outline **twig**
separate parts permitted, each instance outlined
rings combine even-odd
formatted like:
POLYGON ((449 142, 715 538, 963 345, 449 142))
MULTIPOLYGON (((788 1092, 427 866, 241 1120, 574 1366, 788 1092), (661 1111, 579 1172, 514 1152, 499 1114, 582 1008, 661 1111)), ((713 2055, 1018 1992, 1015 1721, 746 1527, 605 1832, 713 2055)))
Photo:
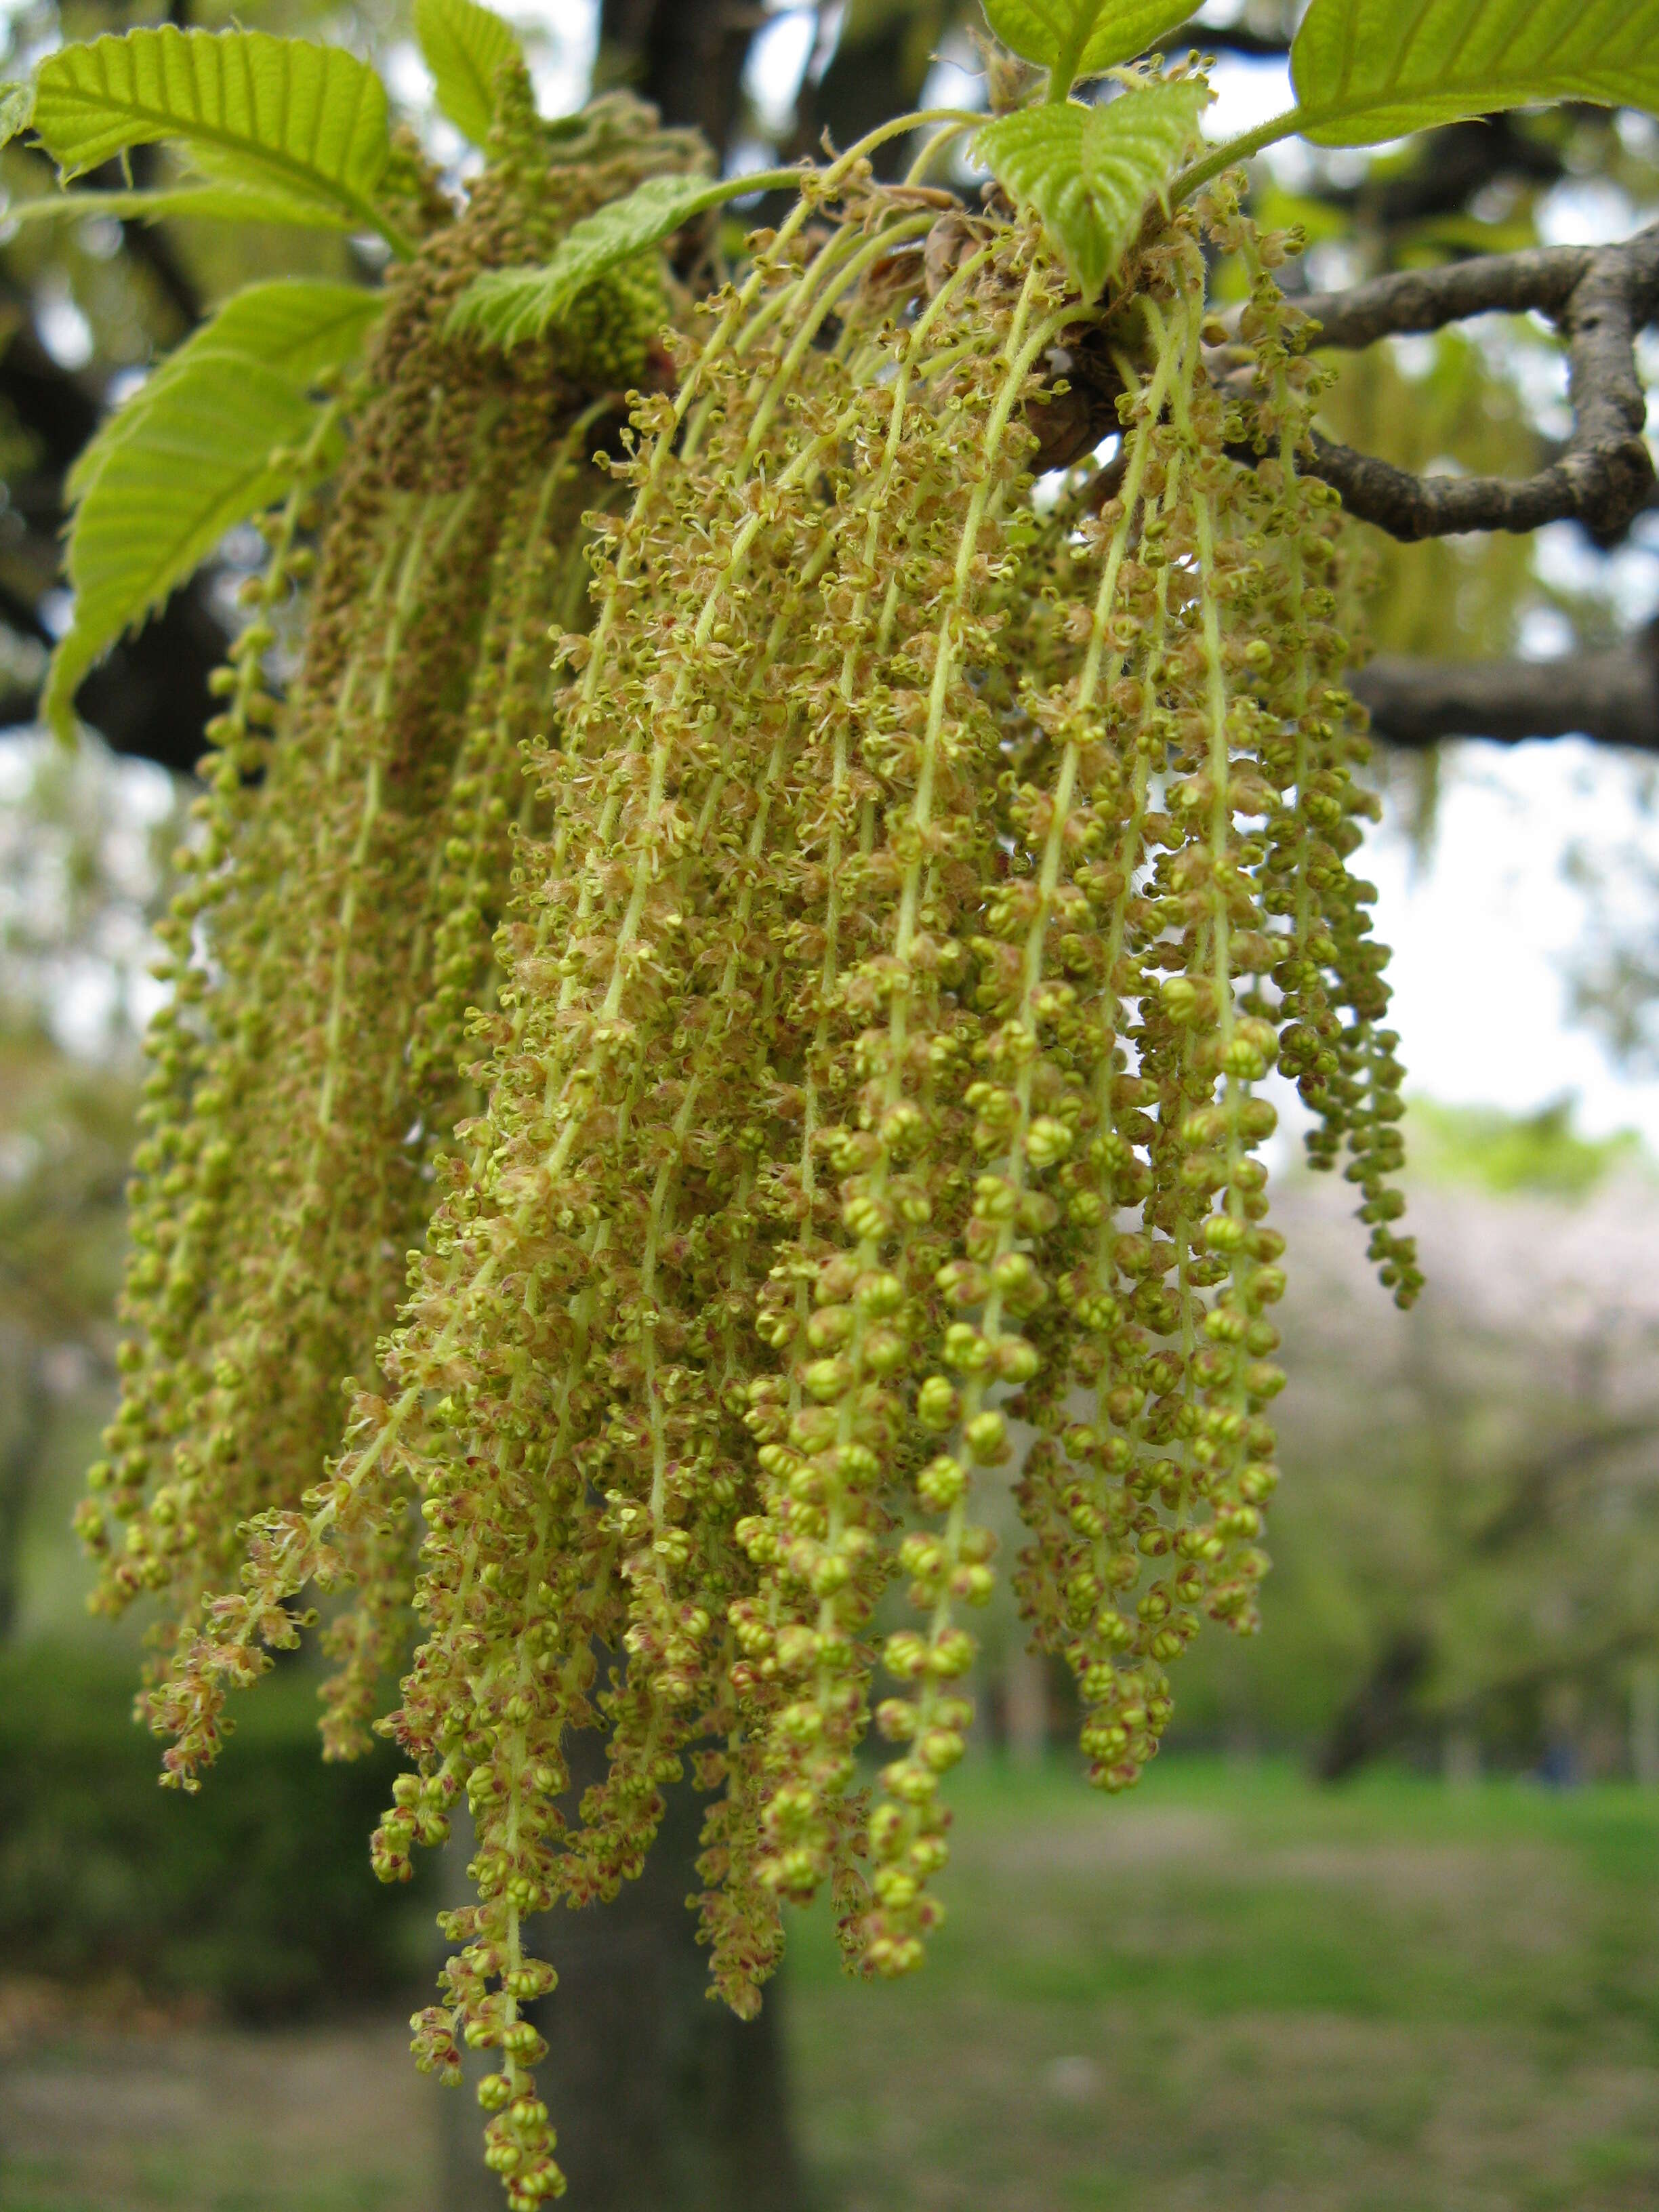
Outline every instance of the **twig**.
POLYGON ((1620 246, 1606 249, 1581 246, 1537 247, 1509 253, 1480 256, 1434 267, 1396 272, 1337 291, 1298 295, 1293 305, 1320 325, 1316 345, 1349 349, 1366 347, 1386 336, 1430 331, 1483 313, 1540 311, 1556 318, 1564 313, 1574 290, 1603 252, 1627 254, 1646 242, 1649 253, 1659 252, 1659 225, 1620 246))
POLYGON ((1659 752, 1659 639, 1651 627, 1626 646, 1544 661, 1425 661, 1382 656, 1352 674, 1349 687, 1369 710, 1377 734, 1396 746, 1419 750, 1451 737, 1481 738, 1504 744, 1577 734, 1613 747, 1659 752))
POLYGON ((1559 459, 1527 479, 1417 475, 1333 441, 1316 437, 1308 467, 1339 490, 1348 510, 1404 541, 1474 531, 1528 532, 1554 520, 1577 520, 1604 544, 1620 538, 1654 491, 1655 469, 1643 433, 1647 403, 1635 361, 1635 337, 1659 308, 1659 223, 1620 244, 1598 248, 1541 248, 1389 276, 1340 293, 1308 295, 1296 305, 1319 326, 1310 343, 1352 349, 1393 334, 1428 331, 1485 312, 1541 312, 1555 322, 1567 344, 1574 429, 1559 459))

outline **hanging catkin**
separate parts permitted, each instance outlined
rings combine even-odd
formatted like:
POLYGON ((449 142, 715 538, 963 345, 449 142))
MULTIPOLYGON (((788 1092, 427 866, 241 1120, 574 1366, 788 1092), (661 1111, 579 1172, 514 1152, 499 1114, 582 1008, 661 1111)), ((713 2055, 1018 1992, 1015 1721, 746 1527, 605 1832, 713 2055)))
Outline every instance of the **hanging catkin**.
POLYGON ((398 279, 364 376, 323 416, 287 508, 270 526, 273 556, 227 672, 202 842, 183 856, 187 882, 163 931, 177 993, 155 1028, 137 1171, 123 1393, 83 1524, 106 1560, 99 1595, 113 1610, 145 1590, 162 1598, 161 1643, 198 1626, 204 1595, 234 1584, 240 1524, 271 1506, 296 1507, 338 1440, 343 1380, 371 1369, 431 1204, 428 1169, 457 1109, 455 1045, 508 889, 503 821, 522 805, 519 744, 544 722, 546 622, 580 589, 581 511, 606 490, 588 466, 588 369, 556 345, 507 363, 443 335, 449 307, 481 265, 544 250, 575 216, 690 150, 627 103, 602 105, 560 165, 550 167, 522 87, 498 132, 497 163, 456 221, 398 279), (304 657, 291 702, 281 712, 260 680, 275 612, 308 572, 309 494, 343 416, 353 429, 307 616, 304 657))
MULTIPOLYGON (((442 335, 463 274, 544 250, 562 222, 685 153, 611 103, 563 167, 518 109, 468 210, 403 279, 356 423, 281 743, 240 647, 214 818, 173 939, 179 1000, 157 1030, 158 1104, 143 1173, 127 1395, 100 1498, 131 1533, 106 1587, 162 1591, 179 1643, 152 1708, 186 1786, 216 1748, 224 1696, 291 1639, 305 1585, 352 1589, 330 1627, 329 1748, 356 1748, 413 1617, 420 1639, 385 1728, 410 1759, 374 1844, 388 1880, 468 1802, 478 1902, 450 1913, 442 2001, 416 2020, 419 2062, 457 2076, 461 2044, 489 2049, 487 2156, 520 2212, 562 2189, 526 2010, 554 1978, 525 1948, 529 1916, 610 1895, 641 1869, 675 1780, 708 1791, 698 1901, 717 1989, 746 2014, 781 1953, 781 1905, 831 1887, 848 1960, 885 1977, 920 1963, 949 1845, 944 1786, 971 1718, 972 1616, 998 1574, 985 1502, 1012 1484, 1027 1534, 1012 1576, 1035 1642, 1076 1672, 1090 1779, 1115 1791, 1137 1778, 1170 1717, 1170 1670, 1204 1619, 1255 1628, 1283 1276, 1261 1150, 1278 1117, 1260 1087, 1279 1063, 1315 1112, 1315 1159, 1347 1156, 1384 1278, 1405 1302, 1419 1279, 1395 1219, 1399 1070, 1354 851, 1370 800, 1337 617, 1350 558, 1337 509, 1297 472, 1318 386, 1272 273, 1293 242, 1254 233, 1230 181, 1142 234, 1102 311, 1085 309, 1032 218, 873 181, 857 160, 816 173, 744 270, 653 344, 665 294, 638 263, 541 347, 503 358, 442 335), (1082 325, 1118 388, 1116 454, 1055 483, 1035 476, 1063 349, 1082 325), (622 446, 589 465, 608 386, 650 370, 622 446), (1236 331, 1207 315, 1206 253, 1232 257, 1251 290, 1236 331), (606 1771, 571 1808, 571 1739, 599 1731, 606 1771), (872 1717, 891 1753, 860 1779, 872 1717)), ((270 598, 287 589, 299 506, 277 527, 270 598)))

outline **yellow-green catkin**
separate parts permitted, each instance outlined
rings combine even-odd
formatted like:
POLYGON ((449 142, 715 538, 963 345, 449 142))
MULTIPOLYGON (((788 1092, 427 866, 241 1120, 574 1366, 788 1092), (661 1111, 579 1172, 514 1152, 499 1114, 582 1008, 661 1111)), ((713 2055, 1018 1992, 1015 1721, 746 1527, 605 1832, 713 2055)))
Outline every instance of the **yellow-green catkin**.
MULTIPOLYGON (((165 932, 176 996, 156 1025, 135 1200, 122 1401, 95 1474, 94 1536, 107 1559, 100 1601, 117 1607, 142 1589, 161 1597, 162 1648, 202 1628, 204 1596, 234 1586, 238 1522, 276 1505, 295 1510, 338 1442, 343 1382, 370 1370, 431 1206, 430 1164, 454 1121, 465 1007, 489 971, 490 934, 507 902, 509 830, 525 804, 520 744, 547 725, 546 624, 580 592, 581 514, 606 491, 587 463, 594 397, 542 348, 505 362, 444 334, 448 309, 478 268, 544 250, 568 222, 690 149, 655 131, 646 112, 612 102, 557 161, 520 100, 466 210, 397 276, 364 372, 325 416, 310 451, 295 458, 296 495, 271 526, 273 559, 232 659, 202 839, 165 932), (308 583, 304 654, 290 700, 279 708, 262 675, 283 602, 308 583), (314 584, 302 526, 343 419, 350 432, 314 584)), ((400 1618, 394 1637, 338 1635, 350 1680, 339 1705, 343 1749, 357 1735, 379 1666, 396 1658, 407 1631, 400 1618)), ((362 1534, 381 1551, 410 1553, 398 1499, 383 1499, 362 1534)), ((191 1707, 164 1686, 157 1715, 191 1740, 191 1707)))
POLYGON ((1271 1070, 1298 1079, 1322 1161, 1346 1152, 1384 1278, 1405 1303, 1419 1281, 1397 1216, 1399 1070, 1364 885, 1348 869, 1370 800, 1338 620, 1350 559, 1339 511, 1297 472, 1318 384, 1272 274, 1296 241, 1255 233, 1230 180, 1144 235, 1101 313, 1085 310, 1033 220, 876 184, 858 160, 804 175, 799 204, 733 280, 663 333, 664 275, 641 260, 532 353, 501 360, 441 335, 467 272, 543 251, 562 220, 688 153, 613 101, 591 117, 580 158, 514 110, 474 200, 402 281, 353 423, 295 697, 272 748, 246 640, 234 665, 235 769, 175 936, 179 1002, 158 1033, 167 1101, 144 1170, 132 1370, 104 1506, 134 1531, 108 1587, 161 1590, 184 1635, 154 1708, 185 1782, 214 1752, 225 1694, 292 1638, 305 1585, 354 1589, 330 1629, 329 1747, 355 1748, 412 1619, 420 1639, 384 1729, 410 1759, 373 1845, 377 1870, 398 1880, 465 1796, 478 1844, 439 2002, 416 2021, 419 2063, 458 2079, 461 2045, 488 2049, 486 2154, 519 2212, 562 2190, 527 2010, 553 1984, 526 1945, 532 1915, 609 1896, 641 1868, 675 1781, 708 1792, 697 1904, 717 1991, 748 2014, 781 1950, 781 1905, 831 1890, 849 1963, 890 1977, 921 1962, 950 1844, 945 1784, 971 1724, 972 1619, 999 1572, 987 1500, 1012 1484, 1028 1533, 1012 1576, 1034 1641, 1076 1672, 1089 1778, 1115 1791, 1140 1774, 1171 1715, 1171 1668, 1205 1619, 1253 1630, 1273 1464, 1281 1238, 1267 1218, 1271 1070), (1063 349, 1080 327, 1119 382, 1116 453, 1037 481, 1063 349), (1207 318, 1205 259, 1237 256, 1253 289, 1237 332, 1207 318), (603 469, 587 458, 617 379, 640 384, 603 469), (606 1771, 573 1807, 571 1741, 601 1734, 606 1771))

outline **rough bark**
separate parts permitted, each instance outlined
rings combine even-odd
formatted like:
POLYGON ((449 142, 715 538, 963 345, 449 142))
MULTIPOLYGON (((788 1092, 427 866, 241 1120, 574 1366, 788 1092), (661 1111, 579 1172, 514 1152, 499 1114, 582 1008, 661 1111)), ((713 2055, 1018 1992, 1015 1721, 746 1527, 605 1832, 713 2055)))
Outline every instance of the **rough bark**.
POLYGON ((538 1924, 535 1936, 560 1975, 560 1988, 539 2010, 538 2025, 551 2044, 546 2078, 560 2085, 560 2159, 570 2179, 570 2203, 590 2212, 801 2212, 803 2196, 790 2122, 781 2017, 781 1989, 775 1982, 756 2021, 744 2023, 708 1995, 708 1965, 684 1900, 700 1885, 694 1870, 703 1802, 684 1784, 671 1792, 669 1810, 644 1874, 611 1904, 554 1916, 538 1924))

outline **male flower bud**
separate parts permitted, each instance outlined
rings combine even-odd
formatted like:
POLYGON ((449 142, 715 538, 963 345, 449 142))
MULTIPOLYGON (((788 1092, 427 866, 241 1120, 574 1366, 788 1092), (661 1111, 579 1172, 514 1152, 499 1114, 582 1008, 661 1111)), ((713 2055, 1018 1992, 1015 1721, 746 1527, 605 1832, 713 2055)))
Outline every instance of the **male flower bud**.
POLYGON ((1177 975, 1167 978, 1160 988, 1160 1000, 1167 1017, 1180 1026, 1196 1018, 1200 1006, 1200 995, 1197 985, 1188 976, 1177 975))
POLYGON ((945 1363, 958 1373, 981 1374, 989 1365, 993 1356, 991 1345, 981 1333, 968 1323, 954 1322, 946 1328, 943 1349, 945 1363))
POLYGON ((988 1604, 994 1594, 995 1577, 989 1566, 982 1565, 968 1565, 958 1567, 950 1578, 951 1594, 962 1601, 975 1606, 988 1604))
POLYGON ((819 1359, 808 1363, 803 1371, 802 1379, 805 1388, 814 1399, 823 1405, 830 1404, 838 1398, 852 1382, 854 1375, 850 1362, 842 1358, 819 1359))
POLYGON ((937 1376, 928 1378, 918 1393, 916 1411, 918 1421, 923 1429, 936 1433, 943 1432, 955 1425, 959 1408, 958 1395, 946 1377, 937 1376))
POLYGON ((1054 1166, 1069 1156, 1074 1142, 1073 1133, 1066 1123, 1050 1116, 1038 1116, 1032 1121, 1025 1138, 1025 1153, 1034 1167, 1043 1170, 1054 1166))
POLYGON ((935 1727, 923 1733, 916 1743, 916 1755, 933 1773, 942 1773, 961 1759, 964 1749, 963 1738, 956 1730, 935 1727))
POLYGON ((886 1740, 895 1742, 908 1742, 915 1734, 918 1718, 916 1707, 903 1698, 887 1698, 878 1706, 875 1717, 878 1730, 886 1740))
POLYGON ((842 1304, 818 1307, 809 1317, 806 1331, 808 1340, 816 1352, 835 1352, 844 1346, 853 1334, 855 1317, 851 1308, 842 1304))
POLYGON ((924 1662, 925 1669, 938 1679, 954 1680, 967 1673, 972 1665, 977 1650, 974 1639, 965 1630, 952 1628, 940 1632, 927 1652, 924 1662))
POLYGON ((860 1348, 860 1356, 866 1370, 884 1379, 896 1373, 905 1365, 909 1355, 909 1346, 903 1336, 893 1329, 876 1328, 869 1332, 860 1348))
POLYGON ((989 1222, 1007 1222, 1014 1219, 1018 1211, 1020 1194, 1015 1185, 1004 1177, 994 1175, 981 1175, 975 1179, 973 1210, 975 1218, 989 1222))
POLYGON ((902 1803, 919 1808, 929 1804, 938 1791, 938 1776, 933 1769, 913 1758, 890 1763, 881 1770, 881 1781, 887 1793, 902 1803))
POLYGON ((846 1586, 851 1577, 851 1568, 847 1559, 839 1554, 831 1553, 820 1558, 813 1565, 808 1579, 814 1594, 820 1598, 832 1597, 846 1586))
POLYGON ((918 1495, 922 1504, 934 1512, 946 1511, 965 1494, 968 1476, 958 1461, 949 1455, 939 1455, 924 1467, 917 1479, 918 1495))
POLYGON ((904 1573, 920 1582, 931 1583, 942 1575, 945 1564, 945 1555, 937 1539, 927 1534, 911 1534, 903 1539, 899 1550, 900 1565, 904 1573))
POLYGON ((1023 1384, 1034 1379, 1041 1370, 1041 1358, 1035 1347, 1025 1338, 1012 1336, 1000 1339, 994 1349, 992 1369, 999 1381, 1015 1385, 1023 1384))
POLYGON ((963 1441, 974 1460, 979 1464, 988 1466, 1002 1464, 1009 1455, 1006 1419, 1000 1411, 987 1409, 975 1415, 964 1424, 963 1432, 963 1441))
POLYGON ((982 1304, 989 1291, 990 1282, 985 1269, 973 1262, 957 1259, 940 1267, 935 1278, 936 1286, 951 1306, 961 1308, 982 1304))
POLYGON ((926 1120, 921 1109, 913 1103, 903 1101, 889 1109, 881 1119, 878 1133, 882 1142, 890 1152, 901 1153, 913 1149, 921 1143, 926 1134, 926 1120))
POLYGON ((898 1277, 887 1271, 875 1271, 860 1277, 854 1291, 855 1301, 863 1313, 872 1318, 888 1318, 899 1312, 904 1303, 903 1286, 898 1277))
POLYGON ((872 1888, 883 1907, 894 1911, 905 1910, 914 1903, 919 1893, 920 1885, 915 1875, 897 1867, 884 1867, 872 1877, 872 1888))
POLYGON ((911 1870, 924 1880, 942 1870, 948 1862, 949 1846, 944 1835, 933 1834, 920 1836, 912 1843, 905 1855, 907 1863, 911 1870))
POLYGON ((1030 1310, 1046 1300, 1047 1290, 1027 1253, 1014 1251, 1003 1254, 990 1267, 991 1279, 1000 1294, 1011 1304, 1030 1310))

